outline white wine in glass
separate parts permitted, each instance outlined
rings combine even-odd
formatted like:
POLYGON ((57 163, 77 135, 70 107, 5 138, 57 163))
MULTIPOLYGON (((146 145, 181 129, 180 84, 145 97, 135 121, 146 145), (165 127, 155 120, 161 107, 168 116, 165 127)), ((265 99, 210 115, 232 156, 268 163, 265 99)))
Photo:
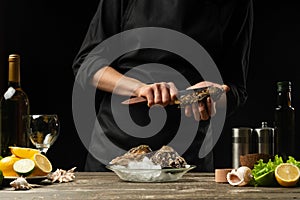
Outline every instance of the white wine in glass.
POLYGON ((30 140, 41 153, 46 153, 50 147, 56 140, 59 134, 60 128, 59 120, 57 114, 37 114, 35 115, 27 115, 26 118, 27 134, 30 140))

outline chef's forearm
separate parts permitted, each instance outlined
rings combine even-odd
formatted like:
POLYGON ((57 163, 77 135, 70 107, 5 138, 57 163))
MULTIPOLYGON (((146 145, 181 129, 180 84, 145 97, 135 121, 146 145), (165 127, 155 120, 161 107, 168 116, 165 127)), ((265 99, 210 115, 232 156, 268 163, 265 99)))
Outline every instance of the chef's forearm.
POLYGON ((146 85, 140 81, 136 79, 125 76, 117 71, 113 68, 109 66, 106 66, 97 71, 93 77, 93 85, 96 87, 100 90, 126 96, 137 96, 136 92, 135 94, 136 89, 140 87, 146 85))

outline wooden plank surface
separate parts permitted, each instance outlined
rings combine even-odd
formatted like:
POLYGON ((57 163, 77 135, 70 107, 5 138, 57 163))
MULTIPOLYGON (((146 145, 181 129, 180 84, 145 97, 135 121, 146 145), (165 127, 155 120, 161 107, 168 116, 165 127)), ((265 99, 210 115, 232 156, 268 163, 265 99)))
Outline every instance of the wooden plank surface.
POLYGON ((126 182, 121 180, 114 174, 110 172, 77 172, 75 181, 67 183, 57 183, 49 185, 45 185, 25 191, 14 191, 14 188, 6 187, 0 190, 0 199, 51 199, 59 199, 63 200, 68 199, 145 199, 157 199, 161 200, 166 199, 179 200, 186 199, 295 199, 300 198, 300 187, 291 188, 275 187, 254 187, 250 186, 242 187, 234 187, 225 183, 215 183, 213 173, 186 173, 180 181, 164 183, 142 183, 126 182))

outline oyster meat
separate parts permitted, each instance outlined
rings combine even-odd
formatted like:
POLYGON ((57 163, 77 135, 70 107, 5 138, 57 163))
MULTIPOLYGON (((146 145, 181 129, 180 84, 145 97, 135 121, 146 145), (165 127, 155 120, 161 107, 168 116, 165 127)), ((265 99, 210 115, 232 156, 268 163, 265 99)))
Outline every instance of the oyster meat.
POLYGON ((131 149, 123 155, 115 158, 108 164, 113 165, 119 165, 127 167, 130 162, 143 162, 144 158, 149 158, 146 160, 150 160, 154 165, 158 165, 162 168, 184 168, 187 163, 184 158, 179 155, 172 147, 168 146, 164 146, 158 150, 156 151, 152 151, 150 147, 147 145, 141 145, 131 149))

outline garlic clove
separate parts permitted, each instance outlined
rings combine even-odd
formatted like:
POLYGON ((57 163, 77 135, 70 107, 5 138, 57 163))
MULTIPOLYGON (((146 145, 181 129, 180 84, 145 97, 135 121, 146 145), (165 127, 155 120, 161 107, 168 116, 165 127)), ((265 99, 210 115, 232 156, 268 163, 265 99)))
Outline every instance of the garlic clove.
POLYGON ((237 173, 241 175, 244 180, 244 181, 243 185, 247 185, 251 180, 253 178, 251 169, 250 168, 246 166, 243 166, 237 169, 237 173))
POLYGON ((251 181, 252 177, 251 169, 249 167, 243 166, 233 170, 231 172, 227 174, 227 177, 226 177, 229 184, 235 186, 244 186, 248 184, 251 181))
POLYGON ((234 170, 227 174, 227 177, 226 177, 229 184, 235 186, 237 186, 241 184, 244 180, 240 178, 239 174, 234 170))

